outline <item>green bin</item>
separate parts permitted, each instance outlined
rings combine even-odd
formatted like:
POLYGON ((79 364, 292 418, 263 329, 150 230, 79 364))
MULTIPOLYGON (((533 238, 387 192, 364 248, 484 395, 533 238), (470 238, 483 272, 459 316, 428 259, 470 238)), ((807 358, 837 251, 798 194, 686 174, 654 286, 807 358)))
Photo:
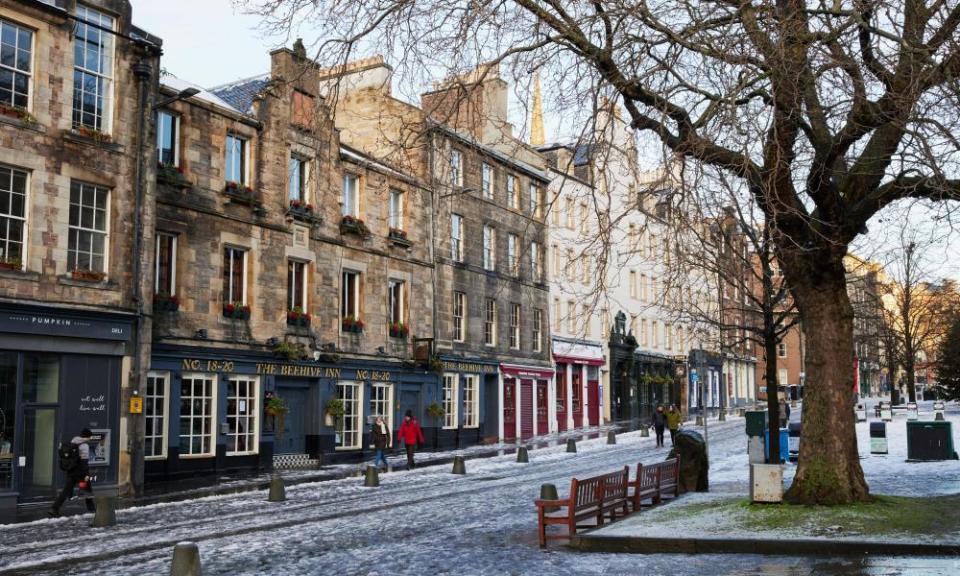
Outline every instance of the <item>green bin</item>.
POLYGON ((746 411, 745 415, 746 423, 746 435, 753 437, 763 437, 767 426, 767 411, 746 411))
POLYGON ((907 460, 946 460, 955 458, 953 443, 951 421, 907 421, 907 460))

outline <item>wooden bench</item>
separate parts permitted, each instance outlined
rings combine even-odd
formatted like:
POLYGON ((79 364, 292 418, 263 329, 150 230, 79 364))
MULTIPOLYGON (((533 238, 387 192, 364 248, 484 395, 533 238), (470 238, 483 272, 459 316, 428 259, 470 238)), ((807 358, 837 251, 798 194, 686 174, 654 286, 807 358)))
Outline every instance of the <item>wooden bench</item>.
POLYGON ((664 498, 671 499, 678 497, 679 493, 679 457, 676 457, 657 464, 660 468, 659 473, 659 488, 658 501, 664 498))
POLYGON ((584 479, 572 478, 568 498, 557 500, 535 499, 538 517, 539 546, 544 547, 548 539, 567 539, 576 534, 577 528, 590 527, 603 524, 603 516, 609 512, 612 518, 619 506, 626 514, 628 467, 624 467, 622 471, 584 479), (566 526, 567 534, 547 535, 546 528, 552 524, 566 526), (594 521, 590 524, 581 524, 588 520, 594 521))
POLYGON ((659 467, 655 465, 644 466, 642 463, 637 463, 637 477, 628 483, 629 487, 632 488, 632 494, 629 498, 633 511, 639 511, 645 501, 649 500, 651 506, 659 501, 659 467))

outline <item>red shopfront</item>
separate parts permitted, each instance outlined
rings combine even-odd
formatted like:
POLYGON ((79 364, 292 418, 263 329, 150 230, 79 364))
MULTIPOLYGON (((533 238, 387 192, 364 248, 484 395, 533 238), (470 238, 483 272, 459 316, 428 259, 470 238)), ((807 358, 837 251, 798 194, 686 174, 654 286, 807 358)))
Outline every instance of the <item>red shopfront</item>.
POLYGON ((550 385, 553 374, 549 368, 529 366, 501 364, 500 371, 502 382, 502 397, 503 401, 501 405, 503 430, 502 435, 503 440, 526 440, 535 436, 550 433, 549 409, 550 401, 550 385))
POLYGON ((600 425, 602 397, 599 380, 601 367, 606 364, 600 347, 579 343, 575 344, 554 340, 554 358, 556 363, 555 378, 556 378, 555 409, 558 430, 563 431, 568 429, 600 425))

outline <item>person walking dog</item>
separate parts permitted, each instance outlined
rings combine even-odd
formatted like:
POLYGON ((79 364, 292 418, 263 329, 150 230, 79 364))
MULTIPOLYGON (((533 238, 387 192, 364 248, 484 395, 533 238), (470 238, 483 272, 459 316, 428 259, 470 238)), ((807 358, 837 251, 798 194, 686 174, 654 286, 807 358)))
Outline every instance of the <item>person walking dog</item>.
POLYGON ((407 465, 410 470, 415 469, 414 454, 415 450, 418 443, 424 443, 424 438, 421 427, 413 415, 411 410, 407 410, 405 414, 404 420, 398 431, 398 438, 404 442, 407 456, 407 465))

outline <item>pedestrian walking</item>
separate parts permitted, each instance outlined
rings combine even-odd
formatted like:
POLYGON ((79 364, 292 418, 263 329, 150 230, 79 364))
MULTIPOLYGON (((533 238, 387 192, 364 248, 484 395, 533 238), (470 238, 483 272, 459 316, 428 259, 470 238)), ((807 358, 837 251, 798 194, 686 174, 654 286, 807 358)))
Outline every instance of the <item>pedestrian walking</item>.
POLYGON ((90 512, 95 512, 95 506, 92 497, 92 488, 90 483, 89 466, 90 447, 89 442, 93 435, 91 431, 85 428, 68 443, 62 443, 58 451, 59 463, 60 468, 66 473, 65 484, 50 510, 50 516, 57 518, 60 514, 60 510, 64 502, 73 495, 74 489, 78 487, 89 494, 85 499, 86 508, 90 512))
POLYGON ((384 453, 390 438, 391 433, 382 416, 377 416, 372 427, 372 434, 375 451, 375 457, 373 465, 376 467, 381 461, 383 470, 386 471, 388 466, 384 453))
POLYGON ((405 414, 404 420, 398 431, 398 437, 405 445, 408 469, 415 469, 414 454, 417 444, 425 442, 421 427, 413 415, 411 410, 407 410, 405 414))
POLYGON ((666 420, 671 436, 671 441, 672 445, 675 445, 676 434, 681 425, 682 415, 675 405, 670 405, 669 409, 666 413, 666 420))
POLYGON ((656 446, 660 447, 664 446, 664 431, 667 421, 665 413, 662 405, 659 405, 653 416, 653 424, 656 436, 656 446))
POLYGON ((779 404, 779 416, 780 428, 786 428, 789 420, 789 407, 784 399, 780 399, 779 404))

